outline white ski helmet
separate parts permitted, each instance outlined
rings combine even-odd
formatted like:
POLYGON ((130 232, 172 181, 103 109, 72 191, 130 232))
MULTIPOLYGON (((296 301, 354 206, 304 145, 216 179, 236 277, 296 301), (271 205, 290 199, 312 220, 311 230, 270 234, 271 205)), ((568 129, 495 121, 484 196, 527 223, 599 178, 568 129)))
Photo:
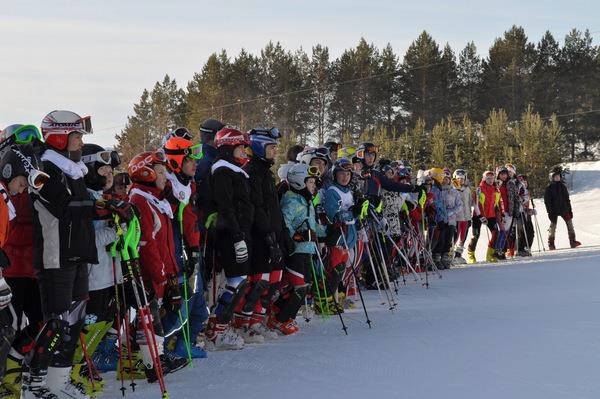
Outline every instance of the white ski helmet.
POLYGON ((320 159, 324 161, 327 166, 330 162, 329 151, 326 147, 320 147, 316 148, 308 148, 303 151, 297 155, 297 161, 304 164, 309 165, 313 159, 320 159))
POLYGON ((303 190, 306 186, 306 179, 311 178, 318 178, 320 175, 318 168, 301 163, 297 163, 290 167, 287 174, 287 180, 290 187, 297 191, 303 190))

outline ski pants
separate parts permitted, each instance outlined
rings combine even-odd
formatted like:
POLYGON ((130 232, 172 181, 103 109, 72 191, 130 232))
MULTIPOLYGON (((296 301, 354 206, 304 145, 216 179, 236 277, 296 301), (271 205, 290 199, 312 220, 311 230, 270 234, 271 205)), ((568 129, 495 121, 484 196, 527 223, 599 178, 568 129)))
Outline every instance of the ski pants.
MULTIPOLYGON (((468 251, 475 251, 479 237, 481 233, 482 223, 478 217, 474 217, 472 221, 472 237, 470 242, 468 246, 468 251)), ((492 218, 487 218, 487 227, 491 233, 490 238, 488 243, 488 247, 493 248, 495 243, 498 232, 497 228, 496 217, 492 218)))

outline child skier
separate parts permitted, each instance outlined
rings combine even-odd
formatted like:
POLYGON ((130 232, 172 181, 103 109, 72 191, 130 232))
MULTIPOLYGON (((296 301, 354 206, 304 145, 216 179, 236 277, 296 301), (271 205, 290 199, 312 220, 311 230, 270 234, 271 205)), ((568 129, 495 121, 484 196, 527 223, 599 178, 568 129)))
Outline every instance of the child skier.
POLYGON ((453 178, 452 182, 456 190, 459 192, 462 204, 456 215, 457 226, 456 229, 456 234, 454 238, 455 247, 454 248, 454 258, 453 262, 456 264, 463 264, 467 262, 462 256, 463 253, 469 226, 471 221, 473 199, 469 181, 467 177, 467 172, 463 169, 456 169, 453 173, 453 178))
MULTIPOLYGON (((287 178, 290 188, 281 199, 281 207, 288 235, 295 241, 295 249, 291 255, 286 261, 281 290, 281 294, 276 302, 274 311, 269 318, 269 326, 280 331, 286 335, 292 334, 300 330, 294 319, 306 296, 310 282, 318 279, 316 274, 319 267, 314 264, 312 257, 316 254, 318 237, 325 237, 325 228, 316 222, 315 210, 312 201, 317 192, 318 180, 320 173, 317 167, 299 163, 294 165, 289 169, 287 178)), ((315 297, 320 299, 325 293, 317 289, 318 285, 314 283, 315 297)))
POLYGON ((475 199, 472 223, 472 237, 468 247, 468 254, 467 263, 476 263, 475 252, 476 247, 481 231, 482 225, 486 225, 491 233, 486 254, 486 262, 497 262, 495 255, 494 245, 498 234, 496 217, 500 199, 500 195, 495 184, 495 174, 491 171, 485 171, 481 181, 475 193, 475 199))
POLYGON ((207 350, 242 349, 245 341, 230 328, 234 310, 245 294, 248 282, 246 278, 251 272, 250 251, 252 247, 251 236, 254 214, 254 208, 250 198, 249 176, 242 168, 248 160, 245 149, 249 143, 247 134, 231 128, 224 128, 216 134, 214 143, 218 152, 217 160, 211 167, 210 183, 212 208, 216 211, 215 243, 219 264, 224 269, 226 280, 225 288, 218 299, 216 308, 210 316, 205 332, 207 350))

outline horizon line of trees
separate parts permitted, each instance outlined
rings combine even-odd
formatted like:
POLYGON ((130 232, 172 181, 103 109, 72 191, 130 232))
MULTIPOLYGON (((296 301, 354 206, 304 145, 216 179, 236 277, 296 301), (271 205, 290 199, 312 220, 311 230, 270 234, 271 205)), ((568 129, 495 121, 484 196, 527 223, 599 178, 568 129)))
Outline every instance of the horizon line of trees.
POLYGON ((457 135, 445 137, 446 149, 442 148, 441 139, 457 126, 469 126, 478 142, 487 142, 490 120, 503 124, 505 147, 475 146, 469 155, 480 160, 492 160, 509 149, 515 156, 509 160, 522 159, 530 130, 522 127, 537 117, 544 129, 557 129, 556 143, 548 143, 549 159, 566 160, 594 158, 600 138, 600 48, 594 45, 589 30, 581 31, 574 29, 565 36, 562 46, 548 30, 537 43, 530 42, 522 27, 513 26, 494 41, 485 58, 480 56, 474 43, 470 42, 457 53, 447 43, 441 47, 425 30, 409 46, 401 60, 390 44, 381 49, 362 38, 355 48, 346 49, 337 59, 331 59, 328 48, 320 44, 313 46, 310 53, 303 50, 288 51, 278 43, 269 42, 257 56, 242 50, 233 58, 224 50, 210 55, 204 65, 183 88, 167 75, 150 90, 144 90, 125 127, 117 137, 117 147, 126 159, 142 151, 158 147, 167 130, 186 125, 195 134, 202 120, 213 117, 245 130, 259 126, 275 126, 298 142, 314 145, 329 140, 357 143, 361 137, 375 136, 383 140, 381 144, 395 143, 412 163, 469 162, 449 152, 448 148, 456 148, 457 135))

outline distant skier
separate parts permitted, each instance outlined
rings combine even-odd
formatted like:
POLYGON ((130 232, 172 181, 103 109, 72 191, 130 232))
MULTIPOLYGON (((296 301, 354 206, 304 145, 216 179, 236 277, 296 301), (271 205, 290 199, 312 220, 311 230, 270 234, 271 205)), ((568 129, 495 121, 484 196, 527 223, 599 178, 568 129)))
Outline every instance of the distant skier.
POLYGON ((546 188, 544 198, 546 209, 551 223, 548 232, 548 245, 550 250, 555 250, 555 235, 558 216, 562 217, 566 223, 571 248, 579 247, 582 244, 576 240, 576 236, 572 220, 573 214, 567 187, 563 180, 563 175, 564 171, 562 167, 558 166, 553 168, 549 175, 550 183, 546 188))

